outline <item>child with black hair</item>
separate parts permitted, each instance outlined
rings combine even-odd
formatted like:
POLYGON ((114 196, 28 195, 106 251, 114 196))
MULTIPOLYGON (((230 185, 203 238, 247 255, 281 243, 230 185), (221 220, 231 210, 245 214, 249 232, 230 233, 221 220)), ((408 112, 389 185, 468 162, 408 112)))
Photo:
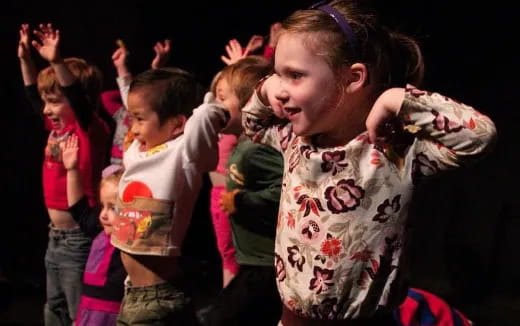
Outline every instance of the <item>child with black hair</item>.
POLYGON ((215 102, 211 93, 206 94, 202 105, 193 110, 201 101, 203 93, 201 87, 192 75, 179 69, 162 68, 149 70, 133 77, 128 96, 128 111, 132 122, 130 131, 135 138, 123 156, 124 172, 120 182, 116 217, 111 241, 113 245, 121 250, 122 260, 128 275, 127 287, 118 319, 118 325, 165 325, 171 323, 189 325, 196 322, 195 314, 184 292, 179 260, 182 244, 191 216, 194 204, 201 186, 203 174, 214 169, 218 158, 217 149, 218 133, 228 120, 227 110, 215 102))

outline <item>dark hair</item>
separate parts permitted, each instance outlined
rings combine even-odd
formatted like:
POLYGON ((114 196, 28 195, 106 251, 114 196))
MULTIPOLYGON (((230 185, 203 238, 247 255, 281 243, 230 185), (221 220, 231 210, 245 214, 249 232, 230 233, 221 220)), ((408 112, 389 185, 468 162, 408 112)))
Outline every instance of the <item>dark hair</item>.
POLYGON ((423 57, 416 41, 411 38, 400 33, 391 31, 381 24, 375 12, 363 4, 361 0, 335 0, 328 4, 338 11, 347 21, 355 37, 357 44, 348 44, 348 40, 336 21, 327 13, 317 9, 303 10, 296 11, 283 22, 282 26, 286 32, 308 33, 306 45, 310 50, 324 58, 335 72, 339 71, 341 67, 359 62, 365 64, 369 71, 369 81, 376 84, 378 89, 382 90, 392 87, 404 87, 407 82, 419 86, 422 81, 424 69, 423 57))
POLYGON ((260 79, 272 72, 272 62, 260 56, 252 55, 251 56, 247 56, 228 66, 223 69, 218 77, 218 81, 226 79, 231 89, 235 94, 239 101, 239 108, 242 108, 253 94, 254 88, 260 79))
POLYGON ((203 100, 204 92, 203 88, 196 80, 192 74, 178 68, 162 68, 158 69, 151 69, 137 75, 132 81, 129 92, 144 91, 151 107, 157 114, 161 125, 170 118, 179 115, 190 117, 194 108, 200 104, 203 100))

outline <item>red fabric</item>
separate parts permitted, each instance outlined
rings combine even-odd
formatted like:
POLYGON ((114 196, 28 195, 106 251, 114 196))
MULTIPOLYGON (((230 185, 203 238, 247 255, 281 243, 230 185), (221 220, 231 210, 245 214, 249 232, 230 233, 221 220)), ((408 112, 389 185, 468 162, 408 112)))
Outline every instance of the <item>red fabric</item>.
POLYGON ((219 252, 221 256, 223 268, 234 274, 238 273, 239 266, 236 260, 234 244, 233 244, 231 228, 229 218, 229 214, 220 209, 220 204, 221 194, 225 191, 226 187, 222 185, 220 186, 213 186, 211 193, 210 211, 213 224, 219 252))
POLYGON ((103 108, 111 115, 112 115, 120 109, 123 104, 121 97, 120 91, 118 90, 109 90, 101 93, 101 100, 103 108))
POLYGON ((267 44, 264 48, 264 50, 263 57, 270 60, 273 59, 274 53, 275 48, 272 47, 268 45, 267 44))
POLYGON ((59 144, 72 134, 77 134, 79 143, 79 168, 82 178, 85 194, 89 200, 89 203, 92 207, 97 201, 98 186, 102 169, 106 160, 110 132, 108 126, 95 114, 89 128, 88 133, 82 130, 77 121, 68 125, 62 130, 58 132, 52 131, 49 136, 45 152, 42 172, 44 200, 47 208, 62 210, 67 210, 68 206, 66 188, 66 171, 63 165, 61 157, 61 150, 59 144))
POLYGON ((423 290, 415 288, 411 288, 405 300, 398 309, 399 319, 400 325, 405 326, 454 326, 458 325, 467 326, 471 326, 472 324, 469 319, 460 312, 453 308, 443 300, 433 294, 423 290), (457 318, 461 322, 455 322, 457 318))
POLYGON ((227 161, 231 155, 238 142, 237 136, 230 134, 221 134, 218 144, 219 156, 219 160, 217 166, 216 171, 222 174, 226 174, 226 167, 227 161))

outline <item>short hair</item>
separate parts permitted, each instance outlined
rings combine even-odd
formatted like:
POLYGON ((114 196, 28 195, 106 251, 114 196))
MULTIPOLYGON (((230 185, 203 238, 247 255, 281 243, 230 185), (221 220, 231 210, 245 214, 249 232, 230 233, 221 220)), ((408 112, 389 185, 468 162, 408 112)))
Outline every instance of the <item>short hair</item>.
MULTIPOLYGON (((73 75, 80 84, 94 108, 98 108, 100 101, 100 97, 102 86, 102 74, 96 66, 88 63, 83 59, 74 57, 64 58, 64 62, 73 75)), ((48 94, 63 94, 62 89, 56 77, 56 74, 52 66, 49 66, 39 72, 37 79, 38 90, 41 95, 48 94)))
POLYGON ((227 80, 231 89, 237 97, 239 101, 239 107, 242 108, 247 102, 254 92, 254 88, 261 78, 271 73, 273 69, 271 61, 260 56, 253 55, 247 56, 224 68, 218 77, 218 81, 225 79, 227 80))
POLYGON ((151 69, 139 74, 132 80, 129 92, 144 91, 151 107, 158 115, 160 126, 170 118, 179 115, 190 117, 194 108, 203 102, 204 90, 200 83, 195 79, 194 75, 179 68, 160 68, 158 69, 151 69))

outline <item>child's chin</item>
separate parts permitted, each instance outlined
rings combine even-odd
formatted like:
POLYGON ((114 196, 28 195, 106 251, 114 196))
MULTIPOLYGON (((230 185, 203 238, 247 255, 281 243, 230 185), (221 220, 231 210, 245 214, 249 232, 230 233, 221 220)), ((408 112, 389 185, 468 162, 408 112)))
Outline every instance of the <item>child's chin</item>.
POLYGON ((144 152, 148 150, 147 149, 146 144, 142 143, 139 143, 138 149, 140 152, 144 152))

